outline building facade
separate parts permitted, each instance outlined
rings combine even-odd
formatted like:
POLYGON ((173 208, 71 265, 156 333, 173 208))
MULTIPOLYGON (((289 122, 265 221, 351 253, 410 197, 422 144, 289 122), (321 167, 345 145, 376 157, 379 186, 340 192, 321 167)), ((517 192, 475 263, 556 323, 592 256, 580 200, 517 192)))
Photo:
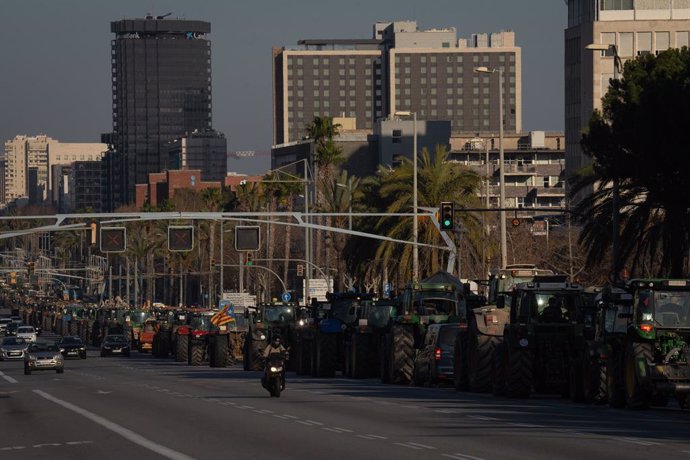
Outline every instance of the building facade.
POLYGON ((168 143, 168 152, 169 156, 168 167, 172 170, 185 170, 189 169, 201 171, 202 181, 222 181, 227 173, 227 140, 223 134, 210 128, 206 130, 197 130, 187 135, 168 143))
MULTIPOLYGON (((134 201, 135 184, 147 182, 148 174, 163 171, 168 167, 167 143, 194 131, 210 128, 212 124, 211 44, 207 37, 210 32, 210 23, 202 21, 165 19, 148 15, 145 19, 123 20, 111 22, 111 31, 115 36, 111 43, 112 114, 113 130, 107 135, 114 151, 121 155, 121 161, 109 161, 106 165, 122 168, 104 175, 125 184, 126 197, 122 200, 112 197, 104 201, 127 203, 134 201)), ((109 193, 113 193, 117 187, 109 187, 109 193)))
POLYGON ((69 184, 68 188, 69 192, 68 194, 70 207, 70 212, 83 212, 87 211, 96 212, 102 212, 101 187, 101 171, 102 165, 100 161, 77 161, 72 164, 68 176, 69 184))
POLYGON ((420 120, 449 120, 453 134, 498 130, 499 106, 499 74, 503 77, 505 130, 509 132, 521 132, 521 49, 515 45, 514 32, 474 35, 469 39, 458 39, 455 28, 419 30, 415 21, 376 22, 371 39, 299 40, 297 49, 275 48, 273 56, 274 110, 274 145, 290 143, 302 139, 306 133, 306 128, 315 116, 345 117, 356 119, 356 129, 372 130, 376 122, 400 111, 414 112, 420 120), (479 67, 497 71, 493 74, 474 72, 479 67))
MULTIPOLYGON (((506 208, 521 208, 525 210, 515 212, 518 217, 531 218, 546 214, 561 214, 561 208, 566 207, 565 182, 565 146, 564 133, 533 131, 526 133, 515 133, 504 136, 505 180, 506 208)), ((488 207, 499 208, 500 191, 499 172, 499 140, 495 133, 480 133, 475 137, 456 137, 451 140, 452 146, 450 160, 467 166, 483 177, 488 178, 484 183, 480 193, 485 203, 488 198, 488 207)))
POLYGON ((52 170, 54 165, 67 165, 77 161, 99 161, 107 148, 106 144, 96 143, 62 143, 45 135, 33 136, 27 136, 21 135, 5 143, 4 160, 4 196, 3 203, 7 204, 21 197, 29 197, 29 201, 35 204, 47 202, 51 203, 52 170))
POLYGON ((588 44, 614 45, 619 56, 623 62, 643 54, 656 53, 671 48, 679 48, 690 45, 690 0, 568 0, 568 27, 565 32, 565 128, 567 177, 572 177, 575 172, 588 164, 589 160, 582 152, 580 144, 582 130, 587 127, 593 111, 601 108, 601 100, 608 89, 610 80, 614 77, 614 49, 604 52, 585 49, 588 44))

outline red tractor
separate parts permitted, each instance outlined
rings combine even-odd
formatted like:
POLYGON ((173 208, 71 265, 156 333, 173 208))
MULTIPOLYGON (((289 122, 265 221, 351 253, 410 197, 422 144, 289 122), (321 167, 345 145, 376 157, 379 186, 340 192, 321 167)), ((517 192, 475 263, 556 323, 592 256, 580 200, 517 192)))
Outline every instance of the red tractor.
POLYGON ((177 362, 186 362, 190 365, 200 365, 206 360, 208 356, 207 352, 210 333, 214 332, 215 327, 211 322, 212 312, 208 310, 200 310, 188 311, 184 314, 186 323, 178 327, 175 334, 175 356, 177 362))

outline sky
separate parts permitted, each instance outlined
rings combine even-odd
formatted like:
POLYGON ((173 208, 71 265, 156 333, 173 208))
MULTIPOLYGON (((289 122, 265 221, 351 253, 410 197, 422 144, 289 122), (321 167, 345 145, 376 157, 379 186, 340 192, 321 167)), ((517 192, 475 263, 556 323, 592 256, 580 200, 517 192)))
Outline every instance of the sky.
POLYGON ((567 21, 566 3, 558 0, 257 0, 0 0, 0 63, 0 141, 4 142, 21 134, 32 135, 45 134, 62 142, 100 142, 100 133, 112 131, 110 75, 110 21, 142 18, 149 12, 159 16, 172 11, 170 18, 210 21, 211 25, 213 96, 213 126, 227 136, 229 151, 255 150, 258 155, 249 159, 230 161, 230 171, 249 174, 262 174, 270 168, 270 149, 272 142, 272 96, 271 55, 273 46, 294 46, 302 38, 371 38, 373 24, 378 21, 416 20, 420 29, 456 27, 458 38, 469 38, 471 34, 513 30, 522 52, 523 82, 523 130, 563 131, 564 127, 563 37, 567 21))

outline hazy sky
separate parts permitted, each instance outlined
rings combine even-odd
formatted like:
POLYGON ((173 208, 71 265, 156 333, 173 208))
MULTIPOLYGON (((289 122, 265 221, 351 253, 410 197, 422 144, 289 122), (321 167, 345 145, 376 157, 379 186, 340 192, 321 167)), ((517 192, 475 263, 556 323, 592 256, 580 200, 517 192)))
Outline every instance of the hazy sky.
MULTIPOLYGON (((110 48, 110 21, 126 18, 143 18, 148 11, 156 15, 172 12, 172 17, 210 21, 211 25, 214 127, 226 134, 229 150, 254 150, 268 153, 272 142, 271 51, 273 46, 294 46, 301 38, 371 38, 372 24, 377 21, 416 20, 420 29, 456 27, 459 38, 468 38, 471 34, 513 30, 523 53, 523 130, 564 130, 563 38, 567 17, 566 3, 561 0, 273 0, 111 0, 0 0, 0 64, 0 141, 4 142, 18 134, 46 134, 63 142, 100 142, 100 133, 111 131, 110 48)), ((270 166, 269 156, 263 155, 250 160, 232 161, 231 170, 247 173, 264 173, 270 166)))

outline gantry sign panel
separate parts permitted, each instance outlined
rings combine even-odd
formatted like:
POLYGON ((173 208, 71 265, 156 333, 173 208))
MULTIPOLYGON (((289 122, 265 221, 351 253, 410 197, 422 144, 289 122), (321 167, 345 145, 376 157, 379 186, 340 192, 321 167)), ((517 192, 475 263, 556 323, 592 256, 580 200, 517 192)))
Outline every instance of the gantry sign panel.
POLYGON ((104 253, 115 253, 124 252, 126 249, 126 227, 100 227, 100 251, 104 253))
POLYGON ((260 245, 260 235, 259 226, 237 226, 235 229, 235 249, 238 251, 255 251, 259 249, 260 245))
POLYGON ((168 250, 172 252, 184 252, 191 251, 194 246, 194 226, 168 226, 168 250))

